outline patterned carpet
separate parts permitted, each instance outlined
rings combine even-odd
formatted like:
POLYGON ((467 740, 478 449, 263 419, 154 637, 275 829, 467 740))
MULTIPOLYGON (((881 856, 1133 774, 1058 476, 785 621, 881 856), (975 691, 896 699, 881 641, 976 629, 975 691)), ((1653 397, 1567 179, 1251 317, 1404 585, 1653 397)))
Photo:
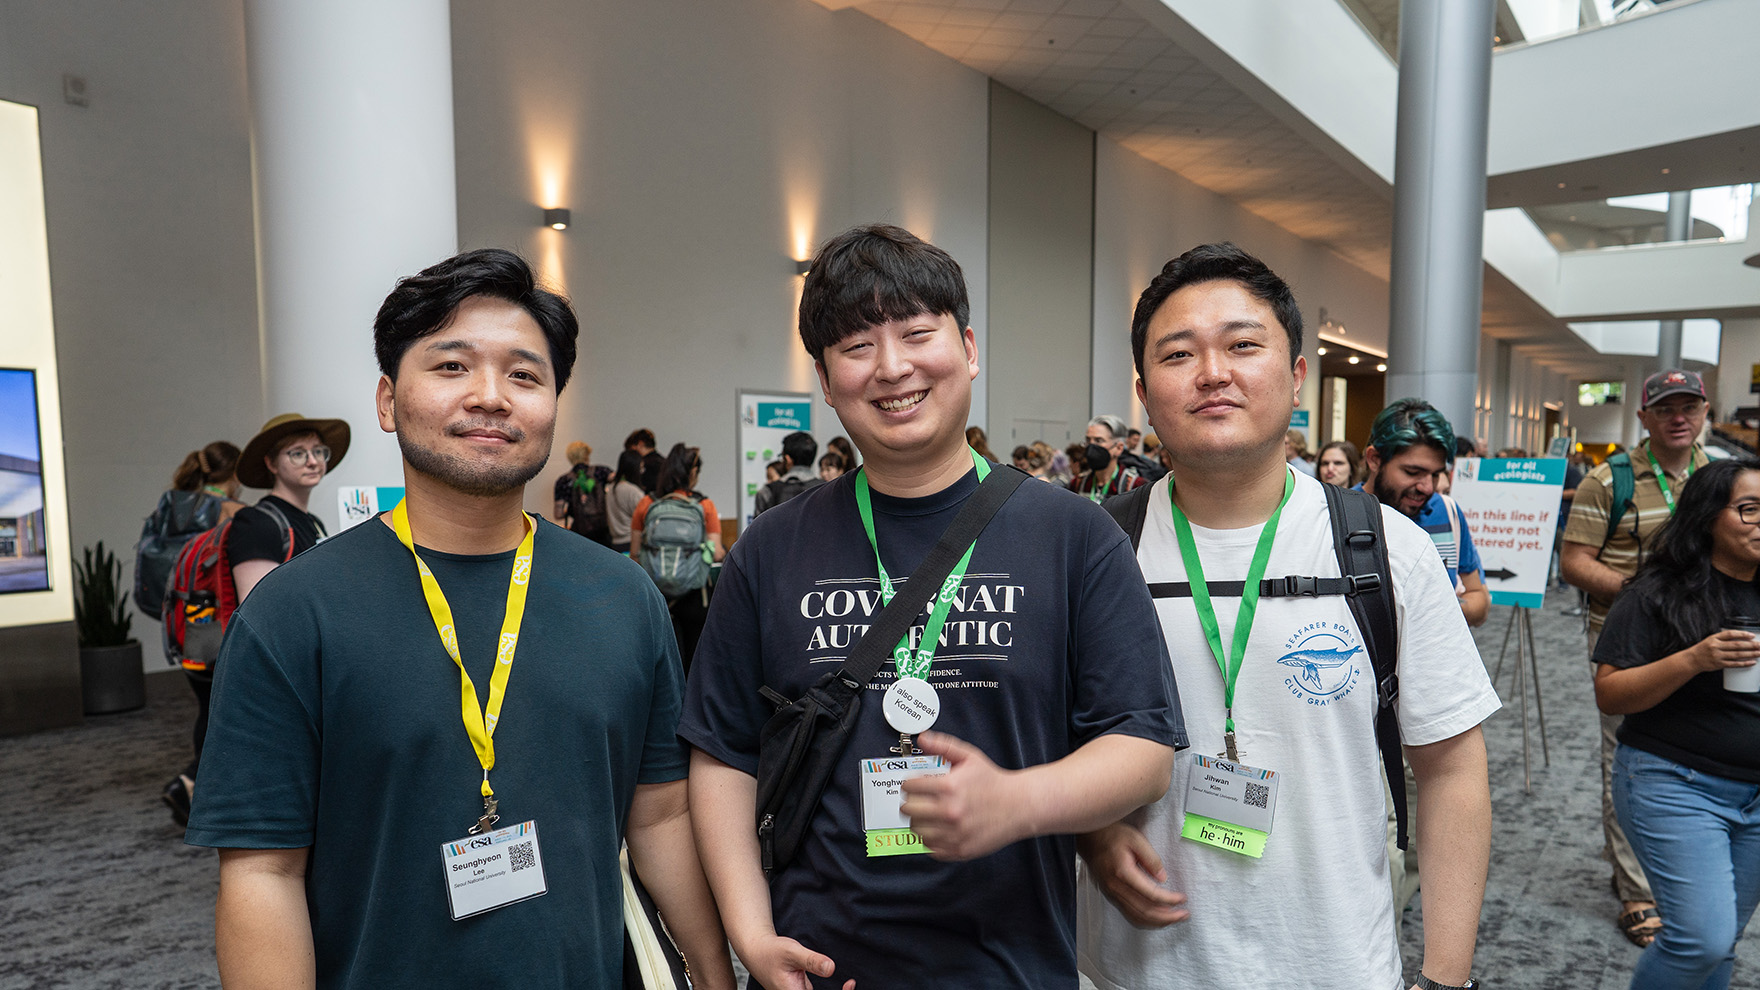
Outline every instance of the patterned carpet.
MULTIPOLYGON (((138 712, 91 718, 77 728, 0 741, 0 777, 25 800, 11 808, 13 839, 0 850, 0 990, 217 988, 211 918, 217 878, 213 853, 185 846, 157 794, 186 758, 194 701, 179 674, 149 676, 149 705, 138 712)), ((1475 970, 1485 986, 1528 990, 1625 990, 1636 954, 1611 925, 1617 906, 1608 888, 1608 867, 1601 862, 1595 716, 1579 621, 1560 614, 1575 594, 1554 596, 1533 617, 1551 756, 1551 768, 1543 767, 1538 728, 1530 713, 1533 794, 1523 793, 1520 716, 1512 684, 1514 642, 1498 685, 1508 706, 1487 723, 1496 821, 1491 874, 1475 970)), ((1735 990, 1760 990, 1760 924, 1738 950, 1735 990)), ((1499 607, 1477 636, 1487 664, 1494 667, 1511 610, 1499 607)), ((1421 910, 1412 909, 1403 932, 1409 972, 1415 972, 1422 935, 1421 910)))

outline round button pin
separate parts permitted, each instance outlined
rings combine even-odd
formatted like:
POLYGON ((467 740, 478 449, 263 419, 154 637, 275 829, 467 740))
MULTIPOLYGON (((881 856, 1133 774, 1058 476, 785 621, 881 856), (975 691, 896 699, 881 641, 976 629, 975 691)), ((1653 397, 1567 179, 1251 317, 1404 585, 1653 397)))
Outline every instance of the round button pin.
POLYGON ((893 729, 903 734, 914 735, 930 728, 939 716, 939 702, 936 691, 927 681, 914 677, 902 677, 889 686, 884 695, 883 708, 886 719, 893 729))

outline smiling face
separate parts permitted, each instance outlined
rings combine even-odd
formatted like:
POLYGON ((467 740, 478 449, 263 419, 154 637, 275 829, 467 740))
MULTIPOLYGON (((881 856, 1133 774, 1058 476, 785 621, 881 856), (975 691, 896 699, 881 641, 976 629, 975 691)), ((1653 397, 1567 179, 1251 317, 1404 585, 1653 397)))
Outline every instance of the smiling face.
POLYGON ((1760 471, 1746 470, 1740 472, 1733 481, 1728 506, 1717 517, 1712 526, 1712 558, 1726 573, 1741 573, 1760 564, 1760 471), (1741 519, 1744 511, 1757 521, 1749 524, 1741 519))
POLYGON ((475 496, 498 496, 520 488, 543 468, 549 458, 557 410, 557 396, 546 338, 536 322, 522 307, 498 298, 479 296, 466 299, 446 327, 416 341, 402 356, 396 381, 381 377, 377 402, 381 428, 396 433, 408 469, 423 474, 460 493, 475 496))
POLYGON ((840 420, 871 471, 918 473, 956 455, 963 457, 972 383, 979 371, 975 338, 971 328, 962 329, 949 314, 920 314, 868 327, 827 348, 817 366, 826 403, 836 410, 840 420))
POLYGON ((1190 284, 1170 294, 1148 322, 1143 359, 1143 375, 1136 387, 1156 431, 1175 463, 1193 466, 1232 467, 1249 465, 1270 458, 1282 461, 1285 437, 1306 371, 1305 359, 1297 358, 1292 365, 1288 338, 1270 305, 1254 296, 1238 281, 1224 280, 1190 284))
POLYGON ((1446 467, 1446 460, 1440 450, 1425 443, 1417 443, 1394 457, 1383 460, 1374 447, 1367 448, 1364 455, 1370 471, 1369 486, 1380 501, 1415 519, 1435 491, 1435 479, 1446 467))

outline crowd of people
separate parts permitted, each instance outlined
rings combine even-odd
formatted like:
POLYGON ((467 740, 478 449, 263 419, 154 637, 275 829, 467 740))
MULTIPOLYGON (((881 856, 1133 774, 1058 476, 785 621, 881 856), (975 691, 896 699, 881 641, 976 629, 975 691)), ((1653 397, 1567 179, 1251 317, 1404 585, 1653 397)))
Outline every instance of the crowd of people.
MULTIPOLYGON (((1423 399, 1399 399, 1378 414, 1363 449, 1338 440, 1311 454, 1290 421, 1306 375, 1301 311, 1284 279, 1235 244, 1205 244, 1171 260, 1142 291, 1131 322, 1131 353, 1151 434, 1103 413, 1069 449, 1023 443, 1004 469, 969 416, 978 355, 961 266, 945 252, 894 226, 849 229, 820 247, 802 287, 798 333, 849 439, 784 438, 746 526, 729 547, 695 447, 634 430, 611 467, 572 442, 549 524, 522 511, 525 486, 545 468, 579 333, 572 308, 505 250, 465 252, 398 282, 374 321, 380 427, 399 437, 406 496, 377 518, 327 539, 306 500, 348 448, 348 424, 290 414, 273 419, 242 449, 217 443, 190 454, 162 506, 221 530, 218 658, 184 660, 201 705, 194 762, 165 789, 190 843, 221 850, 216 938, 222 981, 349 987, 508 981, 535 986, 624 986, 622 849, 701 988, 731 987, 730 945, 760 987, 1075 987, 1078 969, 1106 990, 1280 984, 1355 990, 1406 987, 1396 935, 1402 910, 1420 894, 1425 918, 1419 990, 1469 988, 1490 854, 1491 806, 1482 723, 1500 706, 1470 634, 1490 607, 1468 521, 1445 490, 1456 457, 1480 451, 1423 399), (271 490, 255 507, 236 502, 240 484, 271 490)), ((1707 463, 1696 442, 1706 401, 1698 376, 1672 370, 1647 381, 1640 415, 1651 439, 1574 482, 1560 568, 1588 597, 1596 701, 1608 717, 1606 829, 1623 929, 1646 948, 1632 987, 1725 987, 1739 936, 1760 894, 1760 699, 1753 628, 1760 629, 1760 460, 1707 463)), ((208 604, 176 579, 164 615, 208 604)))

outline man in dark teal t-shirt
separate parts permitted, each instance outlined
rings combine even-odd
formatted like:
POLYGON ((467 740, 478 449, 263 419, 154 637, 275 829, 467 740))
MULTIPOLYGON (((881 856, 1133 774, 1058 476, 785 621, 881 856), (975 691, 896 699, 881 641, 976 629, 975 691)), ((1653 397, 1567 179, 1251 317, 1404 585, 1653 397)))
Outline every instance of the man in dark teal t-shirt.
POLYGON ((536 287, 527 264, 504 250, 464 253, 398 283, 375 320, 380 427, 397 435, 405 463, 406 501, 271 572, 232 619, 218 667, 206 757, 186 841, 221 849, 215 943, 225 984, 362 988, 417 986, 621 987, 623 955, 619 848, 625 843, 702 987, 732 987, 724 937, 696 854, 685 797, 685 754, 675 735, 683 677, 664 601, 634 562, 520 511, 524 487, 548 459, 558 396, 574 363, 577 323, 565 300, 536 287))

